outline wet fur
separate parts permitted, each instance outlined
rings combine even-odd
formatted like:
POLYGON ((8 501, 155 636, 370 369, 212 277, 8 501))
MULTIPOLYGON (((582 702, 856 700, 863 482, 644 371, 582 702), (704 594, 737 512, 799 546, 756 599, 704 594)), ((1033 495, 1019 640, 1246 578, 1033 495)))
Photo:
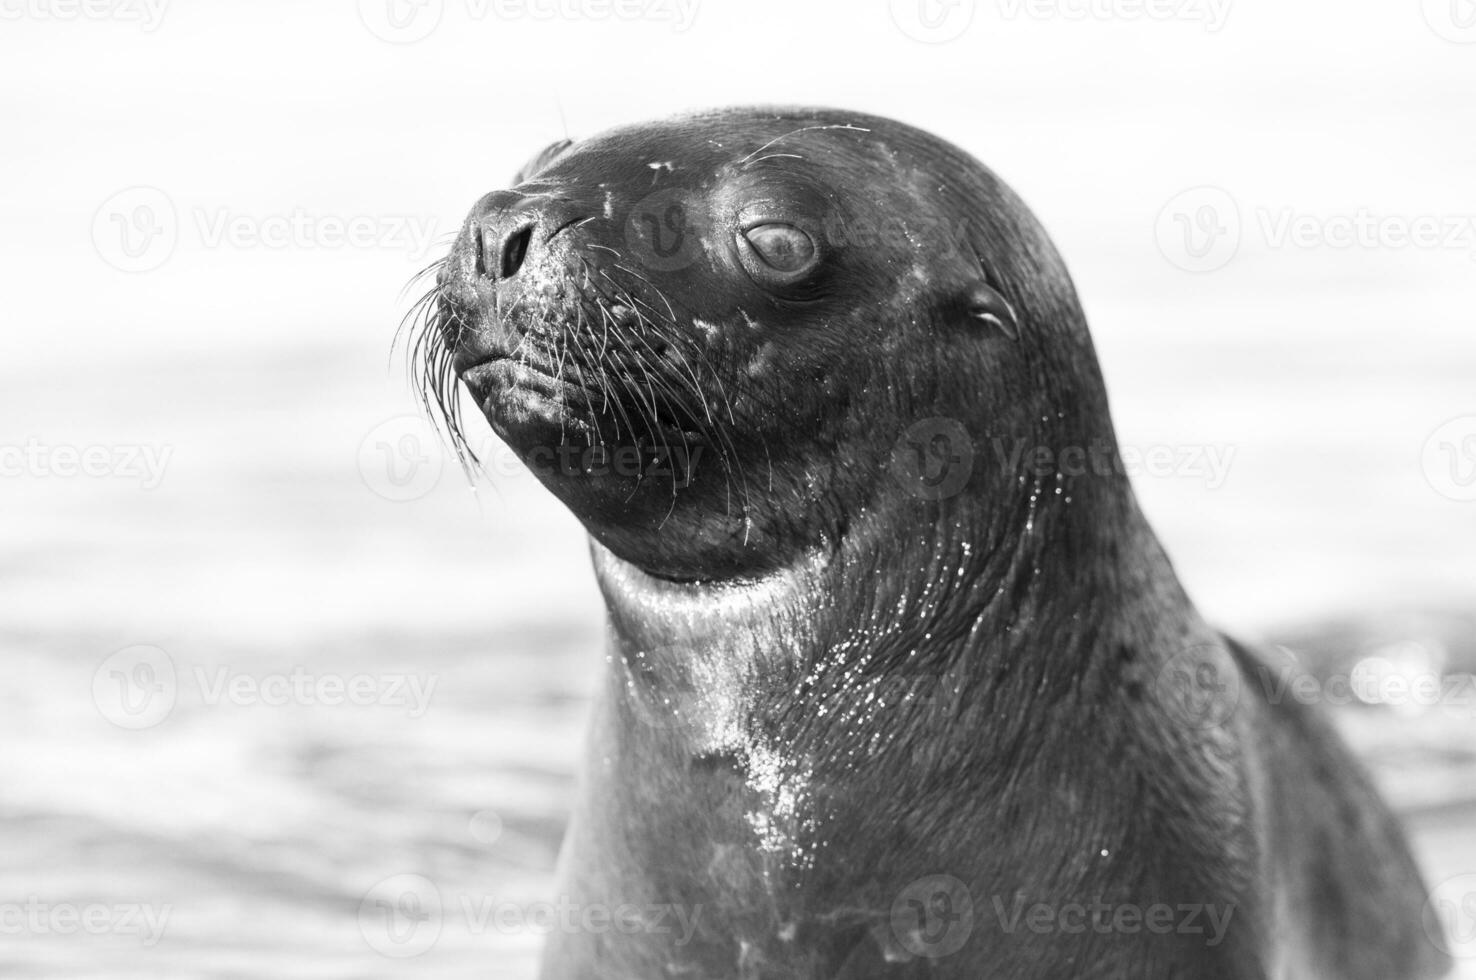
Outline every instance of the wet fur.
MULTIPOLYGON (((928 229, 957 214, 965 241, 929 239, 846 250, 806 305, 761 301, 727 280, 658 283, 601 259, 584 268, 582 318, 528 320, 524 334, 590 393, 583 432, 556 438, 643 439, 658 450, 680 435, 713 447, 720 469, 688 491, 624 488, 616 495, 552 478, 545 480, 587 524, 610 619, 610 669, 594 715, 587 767, 561 865, 560 892, 582 907, 674 903, 702 914, 689 944, 655 933, 578 932, 551 936, 543 977, 918 977, 1413 980, 1441 975, 1447 964, 1419 929, 1423 887, 1394 821, 1317 713, 1247 695, 1219 726, 1187 726, 1160 694, 1159 681, 1177 662, 1224 677, 1254 663, 1195 613, 1122 477, 1025 476, 990 466, 993 438, 1055 448, 1113 440, 1105 390, 1068 274, 1033 215, 990 173, 949 143, 887 120, 836 111, 732 109, 619 130, 536 161, 528 176, 569 173, 555 204, 578 203, 582 181, 697 180, 720 142, 741 170, 803 171, 816 189, 851 188, 886 210, 912 206, 928 229), (1190 935, 1035 933, 1003 928, 993 904, 1018 902, 1211 903, 1236 910, 1221 944, 1190 935), (932 502, 905 495, 887 473, 893 445, 910 422, 941 414, 966 421, 982 463, 964 494, 932 502), (913 954, 901 939, 892 904, 911 882, 934 873, 961 878, 975 900, 973 932, 963 950, 935 960, 913 954), (965 300, 981 283, 999 292, 1019 317, 1018 339, 979 328, 965 300), (712 311, 748 306, 783 354, 770 372, 750 373, 741 319, 712 311), (682 164, 670 178, 642 171, 651 159, 682 164), (696 319, 721 321, 719 336, 699 338, 696 319), (616 306, 640 311, 618 324, 616 306)), ((411 345, 428 404, 464 446, 451 358, 485 332, 487 288, 469 281, 463 240, 412 320, 411 345)))

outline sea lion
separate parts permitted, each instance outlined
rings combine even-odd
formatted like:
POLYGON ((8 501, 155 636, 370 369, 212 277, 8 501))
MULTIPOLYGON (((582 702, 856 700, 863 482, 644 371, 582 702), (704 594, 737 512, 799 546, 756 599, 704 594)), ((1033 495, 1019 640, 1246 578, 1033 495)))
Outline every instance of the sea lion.
POLYGON ((898 122, 838 110, 732 108, 618 129, 538 153, 514 185, 477 201, 423 303, 415 347, 429 398, 459 440, 458 377, 496 432, 586 526, 609 621, 609 673, 596 706, 580 800, 561 855, 560 899, 572 912, 547 942, 544 978, 1317 978, 1385 980, 1441 976, 1448 964, 1420 917, 1426 894, 1397 824, 1317 711, 1266 695, 1259 657, 1206 625, 1187 598, 1123 476, 1093 344, 1066 268, 1035 217, 997 177, 957 147, 898 122))

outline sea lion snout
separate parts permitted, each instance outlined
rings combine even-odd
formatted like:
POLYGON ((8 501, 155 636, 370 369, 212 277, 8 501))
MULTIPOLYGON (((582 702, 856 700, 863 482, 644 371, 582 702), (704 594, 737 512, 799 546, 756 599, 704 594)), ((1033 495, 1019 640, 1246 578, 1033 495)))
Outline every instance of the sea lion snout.
POLYGON ((496 282, 516 278, 533 251, 544 249, 561 233, 597 216, 598 209, 568 198, 540 192, 527 193, 515 188, 490 192, 480 200, 468 216, 458 247, 463 260, 459 269, 465 277, 496 282))

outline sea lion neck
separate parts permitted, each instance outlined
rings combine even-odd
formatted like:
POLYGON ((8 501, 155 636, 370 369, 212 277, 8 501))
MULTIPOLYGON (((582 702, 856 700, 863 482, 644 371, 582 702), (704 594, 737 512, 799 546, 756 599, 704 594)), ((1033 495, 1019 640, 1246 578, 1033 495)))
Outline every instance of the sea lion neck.
POLYGON ((650 575, 591 540, 594 565, 609 613, 614 664, 624 699, 635 715, 681 732, 690 754, 751 748, 755 732, 783 719, 857 697, 867 682, 894 688, 920 679, 978 690, 1003 671, 1038 676, 1042 683, 1061 684, 1080 673, 1108 634, 1131 634, 1138 626, 1111 620, 1134 606, 1120 595, 1179 589, 1171 570, 1124 484, 1078 491, 1072 507, 1034 508, 1027 494, 1022 506, 987 524, 977 517, 988 509, 965 500, 946 505, 897 504, 911 510, 868 511, 833 550, 809 550, 796 562, 760 577, 710 582, 675 582, 650 575), (1043 656, 1037 637, 1049 634, 1063 639, 1043 656))

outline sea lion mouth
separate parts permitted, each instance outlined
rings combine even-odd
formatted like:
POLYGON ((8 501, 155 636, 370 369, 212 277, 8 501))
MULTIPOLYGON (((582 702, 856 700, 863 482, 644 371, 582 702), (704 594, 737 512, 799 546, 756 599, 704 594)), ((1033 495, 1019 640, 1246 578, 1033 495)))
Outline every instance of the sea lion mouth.
POLYGON ((731 429, 733 379, 714 365, 690 310, 634 269, 627 269, 574 229, 596 220, 582 215, 558 223, 559 251, 549 251, 550 236, 513 231, 504 248, 487 249, 477 234, 425 272, 436 280, 409 316, 411 365, 430 415, 441 423, 469 474, 479 457, 465 439, 458 388, 462 387, 498 436, 547 482, 588 484, 580 493, 612 493, 623 501, 648 489, 663 499, 662 513, 694 482, 697 465, 714 470, 711 479, 728 490, 724 510, 745 493, 731 429), (506 276, 483 274, 494 263, 506 276), (556 456, 562 462, 551 470, 544 463, 556 456))
POLYGON ((497 355, 456 370, 462 381, 485 416, 498 428, 511 429, 532 425, 558 425, 592 436, 594 431, 588 420, 581 416, 580 409, 588 409, 595 394, 582 384, 564 377, 555 369, 508 355, 497 355))

